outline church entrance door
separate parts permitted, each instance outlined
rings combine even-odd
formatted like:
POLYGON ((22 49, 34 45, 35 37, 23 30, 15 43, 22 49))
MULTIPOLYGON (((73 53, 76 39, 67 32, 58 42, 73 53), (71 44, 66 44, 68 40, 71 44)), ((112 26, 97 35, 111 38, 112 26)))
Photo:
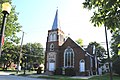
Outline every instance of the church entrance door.
POLYGON ((49 71, 54 71, 55 69, 55 63, 54 62, 50 62, 49 65, 49 71))

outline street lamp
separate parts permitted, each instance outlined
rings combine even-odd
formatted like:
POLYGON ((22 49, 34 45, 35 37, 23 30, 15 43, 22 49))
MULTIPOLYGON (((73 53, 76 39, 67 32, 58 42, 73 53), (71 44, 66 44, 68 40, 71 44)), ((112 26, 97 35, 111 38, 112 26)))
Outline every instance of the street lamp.
POLYGON ((4 42, 3 41, 4 34, 6 21, 7 20, 6 16, 7 17, 8 14, 9 16, 11 9, 11 5, 7 2, 5 3, 3 3, 2 6, 2 13, 4 14, 3 18, 2 23, 0 34, 0 55, 1 57, 2 46, 4 42))

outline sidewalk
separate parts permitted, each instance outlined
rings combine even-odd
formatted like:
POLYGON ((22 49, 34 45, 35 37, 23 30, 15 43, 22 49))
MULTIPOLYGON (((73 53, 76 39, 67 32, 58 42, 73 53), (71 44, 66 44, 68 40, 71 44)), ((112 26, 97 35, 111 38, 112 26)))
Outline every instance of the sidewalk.
POLYGON ((10 75, 11 73, 12 72, 8 72, 0 71, 0 75, 10 75))
MULTIPOLYGON (((78 79, 88 79, 94 76, 73 76, 69 78, 78 79)), ((49 78, 49 75, 41 74, 37 74, 33 75, 29 75, 28 77, 32 77, 36 78, 40 76, 48 76, 49 78)))
MULTIPOLYGON (((27 70, 26 75, 26 77, 29 77, 36 78, 40 76, 48 76, 49 78, 49 75, 41 74, 36 74, 36 72, 34 71, 28 72, 27 70)), ((22 71, 17 74, 16 72, 10 72, 0 71, 0 75, 12 75, 12 74, 17 76, 20 75, 24 75, 24 72, 22 71)), ((78 79, 88 79, 94 76, 73 76, 69 78, 78 79)))
POLYGON ((40 76, 48 76, 50 75, 38 74, 32 75, 34 74, 30 75, 28 75, 28 77, 32 77, 36 78, 40 76))
POLYGON ((88 79, 94 76, 74 76, 69 78, 81 79, 88 79))
MULTIPOLYGON (((22 75, 23 74, 24 76, 24 71, 19 71, 17 74, 17 71, 0 71, 0 75, 22 75)), ((30 71, 25 71, 25 75, 31 75, 36 73, 36 71, 32 71, 28 72, 30 71)))

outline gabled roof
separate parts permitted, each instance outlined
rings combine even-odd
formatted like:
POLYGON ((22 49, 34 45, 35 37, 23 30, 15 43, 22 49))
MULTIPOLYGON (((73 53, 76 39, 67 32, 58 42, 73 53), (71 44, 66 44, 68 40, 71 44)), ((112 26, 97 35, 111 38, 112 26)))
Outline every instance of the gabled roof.
MULTIPOLYGON (((84 49, 74 41, 69 37, 68 37, 65 42, 64 42, 62 46, 65 45, 69 40, 69 43, 73 42, 75 44, 74 47, 76 47, 76 46, 80 48, 84 51, 84 49)), ((73 44, 68 44, 71 46, 73 46, 73 44)))
POLYGON ((77 43, 78 42, 73 41, 69 36, 62 46, 69 40, 75 43, 75 45, 82 49, 85 53, 86 52, 87 55, 91 57, 92 57, 94 56, 89 53, 82 47, 77 43))
POLYGON ((59 28, 59 24, 58 17, 58 10, 57 8, 54 20, 52 27, 52 30, 55 30, 59 28))

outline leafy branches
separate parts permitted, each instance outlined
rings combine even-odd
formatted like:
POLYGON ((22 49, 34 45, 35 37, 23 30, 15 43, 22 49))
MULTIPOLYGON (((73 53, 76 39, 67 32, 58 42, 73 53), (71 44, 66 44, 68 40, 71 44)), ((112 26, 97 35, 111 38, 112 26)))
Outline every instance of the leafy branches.
POLYGON ((85 0, 84 4, 83 2, 84 8, 90 9, 89 10, 93 9, 94 11, 94 15, 92 16, 90 21, 95 25, 93 26, 100 26, 104 24, 104 26, 108 26, 106 27, 112 31, 115 31, 116 29, 120 29, 120 1, 118 0, 85 0))
POLYGON ((117 55, 118 51, 118 44, 120 44, 120 31, 118 30, 117 30, 114 32, 113 33, 111 41, 111 44, 112 52, 117 55))
MULTIPOLYGON (((16 7, 12 5, 12 7, 10 14, 7 16, 7 19, 5 27, 4 40, 5 42, 3 47, 6 48, 4 46, 8 47, 5 45, 9 45, 7 46, 11 45, 8 43, 14 44, 18 44, 20 39, 21 38, 18 38, 16 34, 21 31, 20 28, 21 30, 21 26, 18 22, 18 12, 16 12, 15 8, 16 7)), ((0 26, 2 23, 3 16, 2 12, 2 8, 0 8, 0 13, 1 11, 0 18, 0 26)), ((10 2, 12 4, 12 1, 10 0, 2 0, 0 1, 0 5, 1 7, 2 3, 6 2, 10 2)))

